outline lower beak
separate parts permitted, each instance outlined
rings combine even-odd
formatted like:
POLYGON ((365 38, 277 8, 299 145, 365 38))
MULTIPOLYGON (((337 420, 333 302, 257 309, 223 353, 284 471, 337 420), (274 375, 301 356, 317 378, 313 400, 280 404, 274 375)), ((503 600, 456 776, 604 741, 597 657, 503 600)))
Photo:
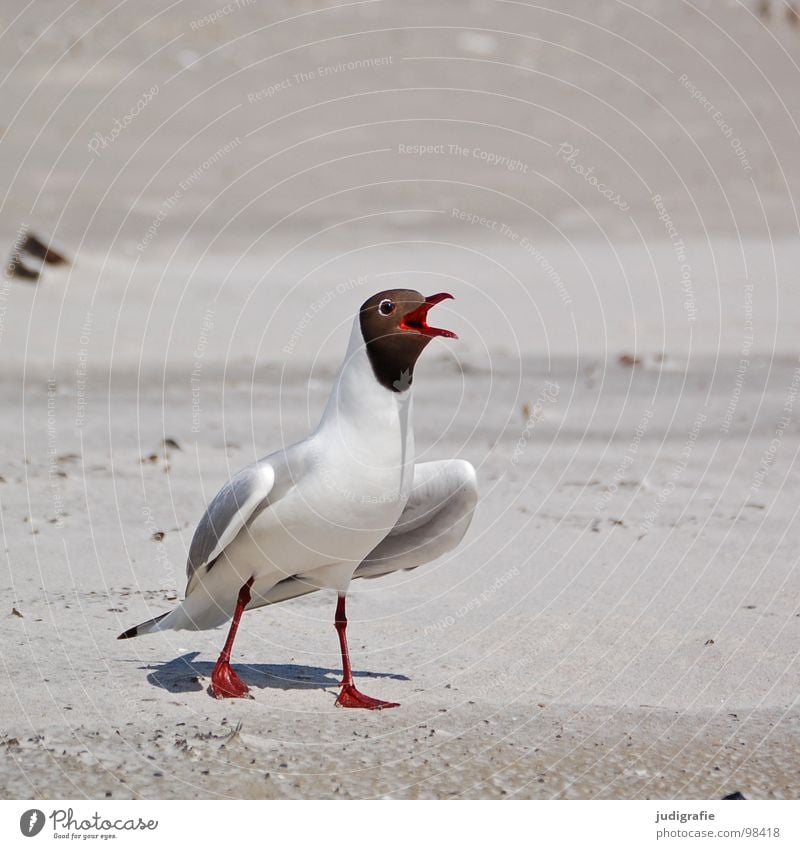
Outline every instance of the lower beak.
POLYGON ((448 293, 437 293, 426 298, 424 303, 404 316, 399 325, 400 329, 414 331, 430 337, 441 336, 449 338, 458 338, 454 332, 441 328, 428 326, 427 316, 430 309, 437 304, 444 300, 453 299, 452 295, 448 293))

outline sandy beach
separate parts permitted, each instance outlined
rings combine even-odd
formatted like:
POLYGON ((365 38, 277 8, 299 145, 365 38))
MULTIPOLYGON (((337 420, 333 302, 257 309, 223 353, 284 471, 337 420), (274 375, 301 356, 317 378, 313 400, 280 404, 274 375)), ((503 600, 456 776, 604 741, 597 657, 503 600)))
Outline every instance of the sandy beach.
POLYGON ((723 798, 796 799, 800 791, 800 572, 797 568, 800 428, 800 301, 797 228, 800 33, 777 15, 762 20, 748 4, 552 4, 276 4, 146 3, 60 12, 35 2, 0 37, 2 238, 9 253, 23 227, 54 243, 70 264, 44 267, 37 285, 7 276, 0 283, 0 530, 0 798, 723 798), (359 304, 391 285, 454 293, 436 317, 461 338, 432 343, 414 375, 418 459, 467 458, 478 470, 481 500, 461 547, 419 570, 353 584, 348 613, 355 675, 371 695, 402 703, 399 709, 373 713, 335 708, 341 661, 333 625, 335 596, 319 593, 246 614, 232 659, 255 699, 217 702, 206 691, 225 631, 164 633, 118 642, 120 631, 171 608, 182 595, 190 536, 210 497, 240 467, 306 434, 319 418, 359 304))

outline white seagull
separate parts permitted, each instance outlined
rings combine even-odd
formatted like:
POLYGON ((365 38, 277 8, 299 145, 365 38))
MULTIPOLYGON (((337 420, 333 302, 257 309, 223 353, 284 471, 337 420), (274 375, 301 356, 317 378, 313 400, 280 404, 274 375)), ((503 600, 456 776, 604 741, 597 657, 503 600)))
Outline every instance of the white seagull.
POLYGON ((248 688, 230 665, 232 647, 243 611, 283 601, 323 588, 338 592, 335 620, 342 654, 343 676, 337 706, 376 709, 399 706, 361 694, 353 681, 346 636, 345 598, 352 578, 372 578, 426 564, 456 547, 468 529, 477 501, 476 471, 468 461, 455 459, 415 464, 412 422, 412 378, 416 360, 434 336, 457 338, 453 332, 427 325, 428 310, 451 295, 443 292, 426 298, 414 290, 383 291, 364 302, 353 325, 349 346, 319 425, 309 437, 247 466, 224 485, 209 505, 194 534, 188 554, 186 598, 175 609, 124 632, 119 640, 169 629, 208 630, 232 620, 227 639, 213 671, 210 692, 217 698, 248 698, 248 688))

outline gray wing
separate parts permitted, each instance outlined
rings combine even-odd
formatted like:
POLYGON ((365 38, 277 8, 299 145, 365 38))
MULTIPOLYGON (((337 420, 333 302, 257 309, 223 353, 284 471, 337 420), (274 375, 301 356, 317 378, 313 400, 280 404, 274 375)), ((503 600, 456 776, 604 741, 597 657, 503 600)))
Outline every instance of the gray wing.
POLYGON ((224 485, 210 503, 196 529, 190 546, 187 563, 187 596, 192 589, 196 579, 203 569, 209 570, 214 562, 245 526, 267 506, 269 495, 275 480, 275 470, 269 462, 262 460, 245 468, 224 485))
POLYGON ((408 502, 397 524, 359 566, 354 575, 358 578, 373 578, 400 570, 412 569, 432 561, 455 548, 462 540, 471 522, 478 499, 476 474, 472 464, 463 460, 447 460, 416 464, 412 491, 408 502))
MULTIPOLYGON (((396 525, 378 546, 364 559, 355 572, 355 578, 373 578, 400 570, 412 569, 429 562, 454 549, 462 540, 471 522, 478 499, 476 474, 472 464, 462 460, 446 460, 416 464, 412 491, 408 502, 396 525)), ((288 578, 278 584, 267 594, 263 603, 273 604, 313 592, 317 588, 297 578, 288 578)))

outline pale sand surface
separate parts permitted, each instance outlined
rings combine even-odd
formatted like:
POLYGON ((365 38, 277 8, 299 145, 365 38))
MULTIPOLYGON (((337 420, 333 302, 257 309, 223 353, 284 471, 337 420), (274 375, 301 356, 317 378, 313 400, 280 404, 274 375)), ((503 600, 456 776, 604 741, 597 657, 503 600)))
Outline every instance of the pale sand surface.
MULTIPOLYGON (((325 398, 326 385, 259 375, 254 399, 248 375, 229 374, 225 389, 209 371, 205 403, 212 426, 193 436, 186 419, 187 380, 115 377, 108 398, 100 381, 91 384, 84 431, 69 427, 76 400, 68 384, 55 395, 59 454, 70 454, 51 475, 47 457, 47 387, 29 380, 25 409, 32 426, 3 443, 3 527, 9 562, 1 579, 5 597, 24 615, 0 618, 5 670, 2 787, 6 796, 359 796, 714 797, 738 789, 753 797, 795 797, 798 791, 799 575, 791 524, 800 495, 796 476, 785 473, 797 450, 796 436, 784 440, 758 486, 761 457, 792 380, 794 363, 753 361, 765 392, 743 394, 728 435, 720 433, 734 375, 724 360, 712 381, 709 367, 666 372, 595 362, 527 365, 521 382, 514 368, 469 372, 467 393, 456 370, 432 354, 416 381, 420 456, 465 456, 478 465, 483 499, 462 549, 425 569, 354 586, 351 626, 355 663, 366 692, 403 703, 401 709, 372 714, 334 708, 339 659, 332 619, 334 598, 320 594, 247 615, 234 656, 256 699, 217 703, 204 692, 223 632, 170 633, 117 643, 121 629, 168 608, 182 588, 183 563, 191 531, 208 495, 230 470, 254 457, 252 448, 300 435, 325 398), (558 382, 558 397, 547 403, 532 440, 514 462, 525 400, 534 402, 547 379, 558 382), (179 442, 166 461, 141 462, 167 434, 179 442), (701 408, 706 416, 683 469, 679 459, 701 408), (633 450, 631 440, 647 409, 650 424, 633 450), (624 485, 604 496, 622 464, 624 485), (54 525, 56 503, 67 515, 54 525), (670 479, 675 489, 658 498, 670 479)), ((3 413, 9 426, 20 411, 3 413)))
POLYGON ((800 122, 800 33, 777 14, 760 21, 749 3, 695 2, 411 3, 256 3, 199 26, 220 2, 103 1, 68 9, 38 1, 0 30, 0 247, 5 253, 22 223, 55 242, 74 262, 45 270, 40 284, 0 283, 0 797, 720 797, 737 789, 752 799, 800 796, 800 623, 798 413, 800 122), (315 425, 358 304, 377 290, 400 285, 455 294, 436 314, 462 338, 430 346, 416 375, 416 426, 420 460, 464 456, 479 469, 481 501, 465 543, 447 558, 414 572, 354 585, 350 610, 353 659, 366 693, 403 704, 382 714, 335 709, 339 662, 331 597, 318 594, 246 616, 233 657, 255 700, 217 703, 204 691, 224 633, 171 633, 117 643, 118 632, 168 608, 183 591, 186 548, 205 504, 231 473, 315 425), (612 204, 557 154, 563 142, 629 207, 612 204), (87 148, 155 85, 159 92, 97 156, 87 148), (400 145, 446 145, 447 154, 403 154, 400 145), (364 59, 382 63, 319 75, 316 69, 364 59), (494 166, 471 151, 501 155, 520 166, 494 166))

